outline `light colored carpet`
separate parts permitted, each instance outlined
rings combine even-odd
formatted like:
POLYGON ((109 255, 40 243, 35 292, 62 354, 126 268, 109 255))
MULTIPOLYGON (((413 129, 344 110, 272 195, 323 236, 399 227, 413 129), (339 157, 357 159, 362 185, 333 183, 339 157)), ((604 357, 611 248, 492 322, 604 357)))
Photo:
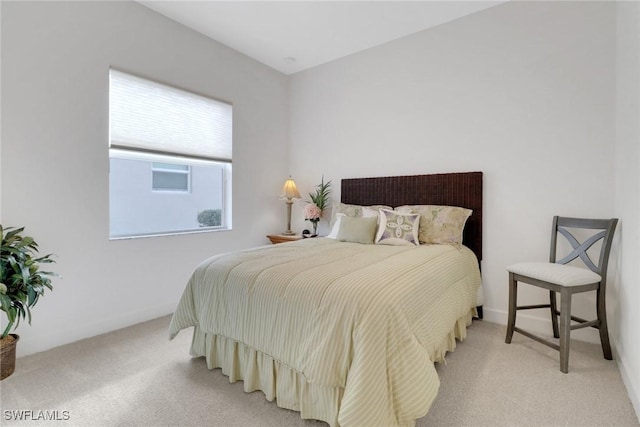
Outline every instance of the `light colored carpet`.
MULTIPOLYGON (((168 316, 121 330, 18 359, 15 374, 0 383, 1 425, 48 426, 303 426, 327 426, 321 422, 300 419, 299 413, 278 408, 274 402, 267 402, 262 392, 244 393, 242 381, 231 385, 219 370, 208 371, 203 358, 191 359, 188 354, 191 335, 185 330, 173 341, 168 341, 168 316), (31 411, 31 418, 52 415, 69 420, 51 421, 14 421, 15 411, 31 411)), ((598 345, 572 341, 569 374, 559 373, 558 353, 517 334, 509 346, 504 343, 504 326, 475 320, 469 330, 468 338, 447 356, 447 365, 436 365, 442 382, 440 392, 428 415, 417 422, 418 427, 436 426, 640 426, 627 395, 615 362, 603 360, 598 345)))

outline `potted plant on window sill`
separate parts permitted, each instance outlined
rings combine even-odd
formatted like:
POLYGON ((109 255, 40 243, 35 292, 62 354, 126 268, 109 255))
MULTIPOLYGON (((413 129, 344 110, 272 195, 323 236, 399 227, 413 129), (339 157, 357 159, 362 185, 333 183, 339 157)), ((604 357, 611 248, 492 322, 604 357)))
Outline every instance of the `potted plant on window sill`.
POLYGON ((43 294, 47 288, 52 290, 51 277, 57 277, 56 273, 40 270, 41 264, 54 262, 50 254, 37 258, 38 245, 31 237, 23 235, 24 227, 18 228, 10 227, 4 228, 0 224, 0 233, 2 237, 0 252, 0 309, 7 315, 7 323, 6 327, 0 336, 0 381, 13 374, 15 367, 15 349, 20 336, 8 333, 14 326, 18 326, 21 319, 25 319, 31 324, 31 309, 43 294))

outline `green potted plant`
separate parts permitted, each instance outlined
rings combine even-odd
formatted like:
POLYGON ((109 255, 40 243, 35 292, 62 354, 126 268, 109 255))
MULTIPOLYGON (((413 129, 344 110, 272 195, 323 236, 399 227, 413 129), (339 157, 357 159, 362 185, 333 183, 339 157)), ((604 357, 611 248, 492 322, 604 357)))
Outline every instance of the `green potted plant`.
POLYGON ((7 315, 7 325, 0 337, 0 381, 12 374, 15 368, 15 349, 19 336, 15 334, 8 334, 11 329, 18 326, 21 319, 25 319, 31 324, 31 309, 43 294, 47 288, 52 290, 51 277, 57 277, 56 273, 40 270, 41 264, 54 262, 50 254, 37 258, 38 245, 33 238, 23 234, 24 227, 18 228, 10 227, 4 228, 0 224, 0 233, 2 237, 0 252, 0 309, 7 315))

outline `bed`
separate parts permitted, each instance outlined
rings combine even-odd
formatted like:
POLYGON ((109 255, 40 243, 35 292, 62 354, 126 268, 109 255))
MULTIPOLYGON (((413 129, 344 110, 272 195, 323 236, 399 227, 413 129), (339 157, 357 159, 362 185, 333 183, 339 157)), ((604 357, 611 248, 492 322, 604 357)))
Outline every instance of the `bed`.
MULTIPOLYGON (((466 338, 466 328, 477 311, 480 282, 479 264, 482 257, 482 172, 347 179, 341 180, 341 201, 343 205, 369 206, 384 205, 391 207, 426 205, 456 206, 473 211, 464 224, 463 244, 384 245, 356 243, 347 239, 313 238, 219 255, 207 259, 196 268, 184 291, 170 325, 171 339, 182 329, 193 327, 191 356, 205 357, 209 369, 220 368, 232 383, 243 379, 245 392, 261 390, 269 401, 275 400, 278 406, 300 412, 303 418, 322 420, 333 426, 413 426, 416 419, 425 415, 437 395, 439 384, 434 362, 443 362, 446 352, 454 349, 457 341, 466 338)), ((409 211, 395 215, 413 218, 409 211)))

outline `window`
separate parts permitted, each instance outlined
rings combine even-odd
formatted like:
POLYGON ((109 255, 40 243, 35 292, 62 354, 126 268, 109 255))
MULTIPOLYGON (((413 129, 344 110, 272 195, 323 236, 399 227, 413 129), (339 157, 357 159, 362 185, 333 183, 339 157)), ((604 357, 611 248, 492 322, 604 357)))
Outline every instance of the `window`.
POLYGON ((118 71, 110 70, 109 205, 110 238, 171 234, 203 230, 231 229, 232 105, 118 71))
POLYGON ((186 165, 153 162, 152 165, 152 190, 157 191, 175 191, 190 192, 190 166, 186 165))

